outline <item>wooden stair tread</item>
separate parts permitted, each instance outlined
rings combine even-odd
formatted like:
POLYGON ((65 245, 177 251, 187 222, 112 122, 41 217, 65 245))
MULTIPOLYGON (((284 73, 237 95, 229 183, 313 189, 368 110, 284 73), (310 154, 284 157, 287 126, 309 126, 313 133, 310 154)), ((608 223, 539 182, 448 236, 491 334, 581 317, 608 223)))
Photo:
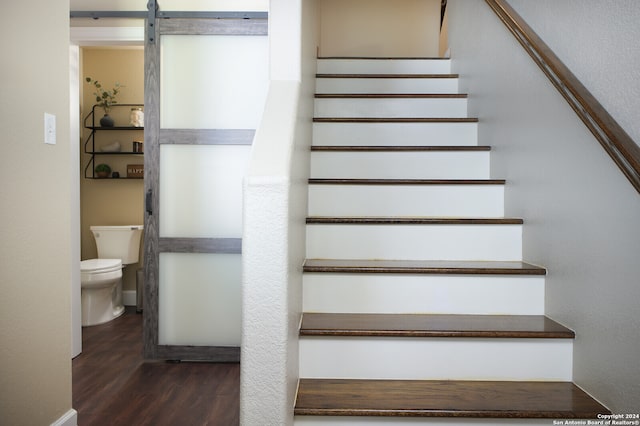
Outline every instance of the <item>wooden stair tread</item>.
POLYGON ((329 59, 332 60, 336 59, 343 60, 379 60, 383 61, 394 60, 450 60, 450 58, 442 57, 381 57, 359 56, 334 56, 320 57, 320 56, 316 58, 320 60, 325 60, 329 59))
POLYGON ((308 181, 309 184, 316 184, 355 185, 504 185, 506 181, 503 179, 374 179, 334 178, 310 178, 308 181))
POLYGON ((453 274, 514 275, 546 275, 546 270, 540 267, 517 261, 504 262, 494 261, 446 261, 424 260, 371 260, 349 259, 307 259, 304 264, 304 272, 327 273, 388 273, 453 274))
POLYGON ((502 418, 552 418, 559 419, 578 418, 582 419, 597 418, 597 414, 610 414, 608 410, 571 382, 522 382, 379 380, 317 379, 301 378, 299 384, 298 395, 295 408, 295 415, 342 416, 457 417, 502 418))
POLYGON ((437 93, 433 94, 415 93, 411 94, 407 93, 391 94, 364 93, 360 94, 316 94, 315 99, 466 99, 468 94, 441 94, 437 93))
POLYGON ((459 78, 459 74, 353 74, 323 73, 325 74, 320 73, 316 74, 316 78, 336 78, 359 79, 371 79, 375 78, 380 79, 392 79, 396 78, 401 79, 420 79, 443 78, 459 78))
POLYGON ((300 336, 369 336, 392 337, 420 337, 515 338, 575 338, 573 331, 542 315, 462 315, 440 314, 374 314, 352 313, 304 313, 300 330, 300 336))
POLYGON ((477 123, 479 118, 465 118, 443 117, 424 117, 410 118, 400 117, 396 118, 390 117, 314 117, 312 122, 321 123, 477 123))
POLYGON ((409 225, 413 224, 420 225, 520 225, 524 223, 523 219, 519 218, 444 218, 422 217, 335 217, 315 216, 306 218, 306 224, 405 224, 409 225))
POLYGON ((484 152, 492 150, 490 146, 411 146, 413 145, 404 146, 382 145, 370 146, 358 145, 360 146, 342 145, 311 145, 311 151, 348 152, 354 151, 359 152, 367 152, 371 151, 380 152, 404 152, 423 151, 446 152, 484 152))

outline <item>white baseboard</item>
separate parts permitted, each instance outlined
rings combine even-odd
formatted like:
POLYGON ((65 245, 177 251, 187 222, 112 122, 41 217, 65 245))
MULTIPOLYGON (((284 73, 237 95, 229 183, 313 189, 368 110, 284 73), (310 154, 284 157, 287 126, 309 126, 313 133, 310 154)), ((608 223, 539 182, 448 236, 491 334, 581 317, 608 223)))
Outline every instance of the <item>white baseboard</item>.
POLYGON ((136 306, 137 304, 137 300, 136 291, 134 290, 127 290, 122 292, 123 300, 123 304, 126 306, 136 306))
POLYGON ((57 420, 50 425, 52 426, 77 426, 77 411, 73 409, 71 409, 68 411, 61 417, 57 420))

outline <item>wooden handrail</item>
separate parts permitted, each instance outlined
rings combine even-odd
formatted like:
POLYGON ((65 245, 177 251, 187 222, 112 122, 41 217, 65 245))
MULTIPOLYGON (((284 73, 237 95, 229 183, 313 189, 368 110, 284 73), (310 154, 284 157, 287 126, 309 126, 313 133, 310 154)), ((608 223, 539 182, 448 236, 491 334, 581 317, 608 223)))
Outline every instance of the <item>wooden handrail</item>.
POLYGON ((515 11, 505 0, 486 0, 487 3, 503 22, 567 101, 636 189, 640 194, 640 148, 616 121, 553 52, 549 47, 515 11))

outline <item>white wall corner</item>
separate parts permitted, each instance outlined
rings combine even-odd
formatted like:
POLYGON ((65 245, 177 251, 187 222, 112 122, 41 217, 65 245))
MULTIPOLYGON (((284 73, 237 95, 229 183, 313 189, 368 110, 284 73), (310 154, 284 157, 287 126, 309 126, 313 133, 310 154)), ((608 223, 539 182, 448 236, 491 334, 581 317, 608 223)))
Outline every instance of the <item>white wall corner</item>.
POLYGON ((249 179, 245 180, 243 252, 242 305, 243 309, 241 357, 241 425, 263 424, 284 424, 290 409, 287 397, 288 328, 288 300, 287 296, 288 276, 287 231, 289 181, 284 179, 249 179))
POLYGON ((71 409, 68 411, 62 416, 50 425, 53 426, 77 426, 77 411, 73 409, 71 409))

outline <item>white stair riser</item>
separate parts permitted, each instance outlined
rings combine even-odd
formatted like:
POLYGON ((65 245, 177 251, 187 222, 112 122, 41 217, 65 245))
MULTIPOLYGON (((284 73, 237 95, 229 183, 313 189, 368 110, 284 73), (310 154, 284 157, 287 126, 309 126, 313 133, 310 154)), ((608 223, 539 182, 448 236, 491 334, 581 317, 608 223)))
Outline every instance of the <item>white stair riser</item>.
POLYGON ((311 153, 311 178, 318 178, 407 179, 488 179, 490 174, 490 152, 420 151, 383 152, 363 151, 336 151, 332 152, 316 151, 311 153))
POLYGON ((477 146, 477 129, 478 123, 313 123, 313 145, 327 145, 348 146, 352 145, 377 146, 393 145, 420 146, 430 145, 437 146, 477 146))
POLYGON ((411 417, 385 417, 347 416, 343 417, 339 416, 296 416, 294 422, 294 426, 548 426, 551 424, 549 419, 485 419, 465 418, 411 417))
POLYGON ((309 188, 309 216, 423 216, 446 217, 504 217, 504 185, 343 185, 311 184, 309 188))
POLYGON ((458 275, 386 274, 347 273, 305 273, 303 277, 303 312, 339 313, 438 314, 544 315, 544 304, 545 278, 541 276, 506 276, 458 275))
POLYGON ((467 100, 463 98, 431 98, 421 99, 417 98, 405 99, 378 99, 358 98, 352 99, 328 98, 328 99, 315 99, 315 117, 351 117, 364 118, 368 117, 383 118, 419 118, 423 117, 436 118, 467 118, 467 100))
POLYGON ((451 59, 341 59, 319 59, 317 62, 317 73, 322 74, 447 74, 451 73, 451 59))
POLYGON ((318 78, 316 81, 316 93, 323 94, 346 94, 350 93, 357 94, 369 93, 390 94, 438 93, 443 94, 447 94, 458 93, 458 78, 318 78))
POLYGON ((527 380, 572 381, 572 339, 456 338, 406 338, 372 337, 321 337, 301 336, 299 341, 300 377, 313 378, 456 380, 527 380))
POLYGON ((383 225, 313 224, 306 227, 307 239, 307 258, 363 259, 446 260, 485 260, 522 261, 522 225, 383 225))

